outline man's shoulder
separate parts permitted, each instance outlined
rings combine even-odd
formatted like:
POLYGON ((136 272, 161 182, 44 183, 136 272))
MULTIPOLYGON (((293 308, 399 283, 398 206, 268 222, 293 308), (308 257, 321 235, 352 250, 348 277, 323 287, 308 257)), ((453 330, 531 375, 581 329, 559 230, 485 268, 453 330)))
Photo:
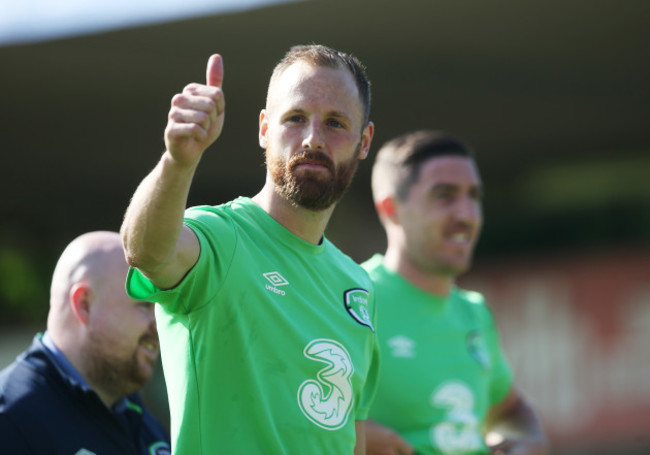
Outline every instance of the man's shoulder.
POLYGON ((386 270, 383 264, 383 255, 377 253, 372 256, 366 260, 360 263, 360 265, 368 274, 373 282, 377 284, 382 281, 382 277, 384 277, 386 270))
POLYGON ((230 210, 233 201, 218 205, 199 205, 186 208, 184 216, 186 221, 201 220, 208 220, 229 217, 230 210))
POLYGON ((383 255, 376 253, 366 260, 360 263, 362 268, 369 272, 383 267, 382 262, 383 264, 383 255))
POLYGON ((239 197, 235 199, 218 205, 198 205, 187 208, 184 215, 184 222, 196 231, 198 230, 209 236, 214 234, 222 235, 228 232, 244 231, 255 232, 266 229, 266 226, 269 222, 270 217, 258 206, 249 198, 243 197, 239 197))
POLYGON ((486 306, 485 298, 481 293, 477 291, 464 289, 456 287, 453 291, 457 298, 465 302, 470 305, 482 306, 486 306))
POLYGON ((55 387, 60 382, 55 370, 44 351, 32 347, 23 353, 10 365, 0 372, 0 412, 13 412, 14 407, 26 409, 29 403, 34 403, 37 407, 41 407, 47 402, 55 387))
POLYGON ((400 292, 404 292, 407 290, 412 288, 412 285, 399 274, 387 268, 384 264, 384 256, 378 253, 361 263, 362 268, 367 272, 375 287, 383 292, 390 292, 398 290, 400 292))
POLYGON ((228 216, 243 210, 245 211, 250 210, 255 208, 255 203, 249 198, 243 197, 239 197, 230 201, 215 205, 199 205, 188 207, 185 212, 185 218, 193 218, 205 215, 215 215, 228 216))
POLYGON ((492 309, 482 293, 476 291, 458 288, 455 288, 453 292, 457 302, 463 307, 474 313, 476 315, 483 318, 487 322, 492 323, 494 318, 492 309))

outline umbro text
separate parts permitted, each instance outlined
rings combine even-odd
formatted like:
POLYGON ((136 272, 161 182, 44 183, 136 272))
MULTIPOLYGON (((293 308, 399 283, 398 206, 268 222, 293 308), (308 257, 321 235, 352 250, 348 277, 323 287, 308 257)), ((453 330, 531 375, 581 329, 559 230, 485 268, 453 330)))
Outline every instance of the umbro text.
POLYGON ((285 291, 278 289, 268 284, 265 285, 265 286, 267 290, 268 290, 277 294, 283 295, 284 296, 286 294, 285 291))

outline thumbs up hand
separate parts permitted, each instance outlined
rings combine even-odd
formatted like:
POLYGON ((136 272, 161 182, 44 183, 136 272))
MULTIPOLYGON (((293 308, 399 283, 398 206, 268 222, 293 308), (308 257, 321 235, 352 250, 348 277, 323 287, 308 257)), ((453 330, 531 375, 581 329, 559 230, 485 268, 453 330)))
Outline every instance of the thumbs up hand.
POLYGON ((221 55, 215 54, 209 58, 206 73, 206 84, 191 83, 185 87, 183 91, 172 98, 171 106, 168 117, 168 122, 165 132, 165 142, 168 152, 178 164, 194 166, 198 163, 204 151, 220 136, 223 126, 225 111, 225 99, 221 87, 224 73, 221 55))

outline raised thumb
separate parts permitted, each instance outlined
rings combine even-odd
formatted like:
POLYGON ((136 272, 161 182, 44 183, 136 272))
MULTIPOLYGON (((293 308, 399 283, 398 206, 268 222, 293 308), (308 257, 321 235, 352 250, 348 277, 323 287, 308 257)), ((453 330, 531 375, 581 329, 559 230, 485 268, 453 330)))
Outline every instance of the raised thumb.
POLYGON ((208 61, 206 72, 206 77, 207 85, 210 86, 221 87, 223 79, 224 72, 223 65, 223 61, 221 55, 217 54, 213 54, 208 61))

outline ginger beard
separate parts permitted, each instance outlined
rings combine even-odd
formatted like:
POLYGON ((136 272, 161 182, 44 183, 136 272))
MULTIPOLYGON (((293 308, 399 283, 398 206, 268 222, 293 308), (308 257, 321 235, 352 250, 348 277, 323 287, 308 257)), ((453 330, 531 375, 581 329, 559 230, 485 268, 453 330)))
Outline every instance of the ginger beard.
POLYGON ((95 388, 100 388, 116 396, 127 396, 137 391, 151 379, 154 368, 154 363, 147 360, 140 359, 138 355, 138 346, 143 343, 148 343, 154 346, 158 345, 157 337, 151 334, 145 334, 139 339, 140 343, 134 347, 131 353, 126 355, 118 353, 115 349, 111 349, 111 344, 99 333, 92 331, 90 335, 88 341, 82 348, 82 354, 86 368, 86 375, 91 385, 95 388))
POLYGON ((358 143, 352 158, 335 166, 331 158, 321 151, 303 151, 291 157, 288 162, 284 161, 280 155, 270 153, 266 150, 266 159, 267 167, 278 192, 296 205, 310 210, 317 211, 325 210, 340 200, 351 183, 358 166, 358 159, 362 143, 358 143), (296 176, 296 167, 302 163, 316 163, 325 166, 329 171, 330 178, 324 178, 314 172, 304 176, 296 176))

